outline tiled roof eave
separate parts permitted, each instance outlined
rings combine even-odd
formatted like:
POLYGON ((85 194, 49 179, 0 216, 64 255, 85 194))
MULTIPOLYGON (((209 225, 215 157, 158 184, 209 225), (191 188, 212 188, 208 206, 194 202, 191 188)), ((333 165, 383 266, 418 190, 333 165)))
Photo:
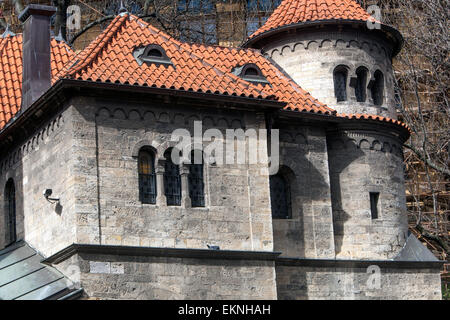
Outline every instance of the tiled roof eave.
MULTIPOLYGON (((263 32, 255 35, 251 35, 242 45, 243 48, 248 48, 252 45, 261 40, 281 32, 293 29, 298 29, 311 27, 321 25, 361 25, 359 26, 367 25, 367 21, 365 20, 336 19, 329 19, 327 20, 318 20, 295 23, 273 28, 263 32)), ((385 32, 392 39, 395 44, 394 52, 394 56, 398 54, 400 51, 404 41, 404 39, 400 32, 395 28, 391 26, 381 23, 381 30, 385 32)))
POLYGON ((398 129, 402 134, 406 141, 410 136, 412 132, 408 125, 398 120, 381 116, 368 114, 327 114, 308 111, 288 110, 284 109, 280 111, 280 115, 287 117, 295 117, 334 123, 371 123, 385 125, 390 125, 398 129))
POLYGON ((231 101, 237 103, 256 105, 260 106, 263 102, 265 107, 271 107, 280 109, 286 106, 286 102, 277 100, 275 96, 258 97, 244 96, 229 94, 188 90, 182 90, 174 88, 163 88, 155 86, 132 84, 117 83, 66 78, 61 78, 59 81, 63 83, 64 86, 76 86, 90 88, 109 88, 127 91, 133 91, 143 93, 154 93, 195 98, 205 98, 213 100, 231 101))

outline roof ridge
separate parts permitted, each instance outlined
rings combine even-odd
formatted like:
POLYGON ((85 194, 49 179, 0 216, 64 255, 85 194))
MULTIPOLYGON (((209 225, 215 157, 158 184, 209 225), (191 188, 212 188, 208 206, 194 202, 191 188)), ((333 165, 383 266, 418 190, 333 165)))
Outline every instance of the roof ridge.
POLYGON ((249 97, 269 99, 277 97, 268 93, 257 86, 240 78, 227 70, 223 70, 210 62, 202 56, 195 53, 192 47, 175 39, 151 24, 132 14, 125 14, 121 17, 116 17, 99 37, 94 40, 88 47, 76 56, 59 75, 59 78, 74 78, 89 81, 115 82, 129 84, 149 85, 159 87, 173 87, 166 85, 168 76, 170 82, 175 81, 173 88, 189 91, 193 90, 218 93, 226 95, 240 95, 249 97), (165 72, 157 80, 150 75, 155 71, 145 75, 141 74, 149 71, 144 66, 129 68, 129 64, 135 62, 135 58, 130 59, 132 49, 152 43, 161 45, 166 52, 171 52, 169 56, 175 64, 161 65, 157 66, 158 73, 165 72), (171 74, 174 68, 181 67, 176 81, 171 74), (105 65, 104 61, 112 62, 109 58, 120 62, 111 66, 105 65), (123 45, 127 46, 126 52, 121 49, 123 45), (201 76, 196 79, 192 74, 201 76), (115 79, 111 78, 111 74, 115 74, 115 79), (211 81, 216 82, 213 87, 211 81), (123 64, 124 60, 129 62, 123 64))
POLYGON ((117 15, 114 19, 102 33, 93 41, 89 45, 89 46, 77 54, 68 64, 68 69, 62 70, 62 74, 66 76, 72 76, 77 73, 88 67, 95 59, 107 44, 111 38, 115 36, 119 31, 126 21, 129 15, 127 13, 123 15, 117 15), (74 62, 71 64, 72 60, 74 62), (82 61, 82 63, 78 62, 82 61), (73 69, 71 68, 76 67, 73 69))

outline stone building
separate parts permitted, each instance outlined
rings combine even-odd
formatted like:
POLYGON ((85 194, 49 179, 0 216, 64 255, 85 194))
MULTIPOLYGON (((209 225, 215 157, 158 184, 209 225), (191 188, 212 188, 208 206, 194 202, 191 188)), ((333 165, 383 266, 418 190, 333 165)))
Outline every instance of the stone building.
POLYGON ((409 135, 408 128, 395 117, 391 58, 401 49, 402 37, 395 29, 378 23, 354 1, 284 0, 262 28, 252 35, 240 49, 182 43, 123 10, 100 36, 81 52, 75 53, 60 39, 50 37, 49 24, 54 8, 30 4, 20 17, 24 24, 24 35, 4 34, 1 39, 0 172, 0 249, 0 298, 93 299, 441 299, 440 262, 408 232, 406 217, 402 145, 409 135), (238 141, 224 138, 229 130, 264 133, 241 140, 250 159, 256 140, 259 162, 222 161, 217 147, 213 158, 207 151, 212 141, 230 143, 234 151, 238 141), (177 143, 170 138, 180 129, 194 137, 200 123, 204 140, 190 141, 203 157, 194 163, 177 163, 171 155, 177 143), (270 168, 279 153, 280 169, 274 173, 270 168))

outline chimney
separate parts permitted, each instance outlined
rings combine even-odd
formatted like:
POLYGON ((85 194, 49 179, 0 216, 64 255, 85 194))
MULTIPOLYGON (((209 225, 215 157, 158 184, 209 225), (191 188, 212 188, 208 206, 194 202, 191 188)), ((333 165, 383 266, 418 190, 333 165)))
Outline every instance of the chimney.
POLYGON ((38 98, 50 88, 51 84, 50 24, 50 18, 56 13, 55 7, 42 5, 30 4, 25 9, 19 16, 20 21, 24 23, 23 32, 23 47, 22 100, 22 112, 33 104, 38 98))

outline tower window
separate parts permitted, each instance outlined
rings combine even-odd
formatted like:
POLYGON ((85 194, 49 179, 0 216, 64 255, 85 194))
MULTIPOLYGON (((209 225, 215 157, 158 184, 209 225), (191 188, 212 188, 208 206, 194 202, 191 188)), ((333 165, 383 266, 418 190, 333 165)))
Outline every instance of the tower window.
POLYGON ((14 181, 11 179, 6 183, 5 194, 5 205, 6 221, 5 225, 6 229, 6 240, 7 246, 17 241, 16 226, 16 197, 14 181))
POLYGON ((367 78, 368 70, 363 67, 359 67, 356 72, 357 78, 355 89, 355 95, 358 103, 359 102, 365 102, 366 100, 366 94, 367 78))
POLYGON ((139 175, 139 198, 142 203, 149 204, 156 204, 156 196, 157 192, 156 187, 155 162, 155 160, 153 152, 146 150, 141 150, 138 157, 139 175))
POLYGON ((181 206, 181 179, 180 175, 179 166, 173 163, 171 156, 172 149, 168 149, 165 154, 165 159, 166 159, 165 163, 164 180, 164 188, 165 194, 167 201, 168 206, 181 206))
POLYGON ((335 69, 334 74, 334 81, 335 97, 337 98, 337 102, 346 101, 347 99, 347 80, 348 72, 346 67, 342 66, 339 66, 335 69))
POLYGON ((384 77, 382 72, 378 70, 377 70, 374 75, 374 83, 371 89, 372 96, 373 102, 376 106, 380 106, 383 104, 384 90, 384 77))
POLYGON ((276 175, 270 176, 270 192, 271 198, 272 218, 277 219, 289 219, 291 215, 291 205, 290 188, 288 183, 284 176, 279 173, 276 175))
POLYGON ((378 219, 378 207, 379 197, 379 193, 372 193, 371 191, 370 196, 371 214, 372 219, 378 219))
POLYGON ((189 167, 188 184, 189 182, 189 195, 191 199, 191 203, 192 207, 205 207, 204 185, 203 164, 203 157, 200 158, 199 161, 195 161, 195 149, 191 155, 191 164, 189 167))

